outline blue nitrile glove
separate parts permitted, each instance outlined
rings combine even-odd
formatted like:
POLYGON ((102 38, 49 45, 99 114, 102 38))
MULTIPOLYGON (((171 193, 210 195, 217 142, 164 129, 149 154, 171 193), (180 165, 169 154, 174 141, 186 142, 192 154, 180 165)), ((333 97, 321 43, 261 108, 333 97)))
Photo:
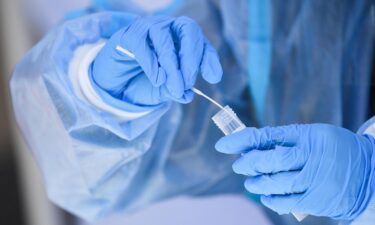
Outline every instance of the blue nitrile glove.
POLYGON ((154 106, 171 99, 183 103, 191 102, 193 95, 191 89, 194 85, 198 74, 201 73, 204 79, 210 83, 216 83, 221 80, 222 70, 216 50, 207 41, 198 24, 188 17, 179 17, 175 18, 162 16, 156 17, 136 18, 129 26, 125 27, 112 36, 95 59, 92 69, 92 80, 99 88, 104 90, 115 98, 132 103, 139 106, 154 106), (127 50, 129 54, 124 53, 115 48, 119 46, 127 50))
POLYGON ((249 176, 245 183, 246 189, 252 193, 261 194, 261 200, 263 204, 280 214, 295 213, 301 213, 319 216, 326 216, 336 219, 350 220, 356 218, 366 207, 374 190, 374 153, 375 140, 372 136, 355 134, 348 130, 330 125, 321 124, 295 125, 261 129, 249 128, 221 139, 216 143, 216 149, 220 152, 230 154, 246 153, 233 164, 233 169, 236 173, 249 176))

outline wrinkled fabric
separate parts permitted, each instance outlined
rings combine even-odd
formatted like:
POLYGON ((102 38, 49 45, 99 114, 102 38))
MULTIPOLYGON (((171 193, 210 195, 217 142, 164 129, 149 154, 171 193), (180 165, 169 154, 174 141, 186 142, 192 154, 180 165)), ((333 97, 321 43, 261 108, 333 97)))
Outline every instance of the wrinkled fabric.
POLYGON ((168 14, 172 13, 181 8, 185 1, 186 0, 162 0, 160 1, 144 0, 93 0, 92 1, 93 6, 97 8, 102 10, 119 11, 131 11, 135 13, 142 14, 168 14))
POLYGON ((374 22, 372 14, 374 9, 374 1, 355 1, 345 0, 327 1, 320 0, 316 1, 272 1, 273 20, 272 63, 269 88, 267 98, 265 121, 267 125, 280 125, 300 122, 305 123, 322 122, 344 127, 356 131, 367 118, 373 43, 374 35, 374 22))
MULTIPOLYGON (((68 22, 50 32, 38 45, 31 50, 17 66, 11 82, 13 103, 18 123, 42 170, 49 197, 57 204, 75 214, 87 219, 92 219, 117 211, 132 210, 166 198, 181 194, 200 195, 243 191, 241 179, 230 172, 233 159, 215 152, 213 146, 221 135, 209 118, 218 110, 199 97, 187 105, 170 104, 167 111, 160 111, 150 117, 124 123, 114 120, 110 114, 101 112, 76 98, 71 89, 67 73, 67 66, 77 45, 94 42, 101 36, 108 38, 120 24, 112 25, 113 21, 123 21, 126 25, 126 19, 113 18, 110 14, 99 14, 68 22)), ((331 1, 317 0, 296 1, 288 0, 276 0, 271 3, 272 16, 271 63, 268 87, 266 93, 264 123, 268 125, 280 125, 298 122, 302 123, 323 122, 345 127, 354 131, 366 120, 374 26, 372 17, 373 1, 335 0, 331 1)), ((198 79, 197 87, 223 104, 229 104, 247 126, 254 126, 260 122, 254 117, 254 108, 248 88, 249 70, 249 17, 247 0, 238 0, 234 5, 232 0, 192 0, 184 2, 173 14, 190 16, 200 24, 204 33, 219 53, 224 72, 223 81, 216 85, 209 85, 198 79)), ((121 11, 147 14, 129 2, 121 11)), ((93 6, 90 12, 105 10, 105 7, 93 6)))
MULTIPOLYGON (((87 220, 92 220, 114 212, 132 211, 138 208, 163 199, 181 194, 190 195, 203 195, 219 193, 237 193, 242 192, 241 178, 232 174, 230 166, 234 159, 214 152, 214 141, 221 136, 220 132, 208 118, 217 112, 216 106, 208 105, 204 99, 198 99, 188 106, 182 106, 175 103, 167 102, 167 109, 156 110, 144 117, 129 121, 119 121, 110 114, 99 110, 75 95, 68 74, 69 63, 77 47, 89 43, 95 43, 101 39, 110 37, 113 33, 129 23, 133 17, 122 13, 99 13, 71 20, 55 28, 36 46, 30 51, 16 67, 11 83, 12 98, 18 123, 42 171, 49 198, 59 206, 87 220), (203 134, 211 134, 208 140, 203 134), (194 119, 198 123, 190 123, 194 119)), ((210 94, 214 96, 218 89, 200 80, 200 87, 210 94)), ((238 92, 233 92, 231 99, 241 99, 238 92)))

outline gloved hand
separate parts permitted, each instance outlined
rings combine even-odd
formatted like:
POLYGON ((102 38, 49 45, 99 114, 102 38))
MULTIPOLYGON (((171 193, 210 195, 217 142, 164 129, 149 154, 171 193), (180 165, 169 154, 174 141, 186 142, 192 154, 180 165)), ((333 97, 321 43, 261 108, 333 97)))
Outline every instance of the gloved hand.
POLYGON ((137 18, 128 26, 120 30, 111 37, 95 59, 92 69, 92 80, 99 87, 114 97, 137 105, 152 106, 171 99, 183 103, 191 102, 193 95, 192 89, 200 72, 206 81, 213 84, 221 81, 222 70, 216 50, 210 45, 197 24, 192 20, 186 17, 173 18, 169 17, 152 17, 150 18, 137 18), (117 49, 117 45, 127 50, 130 54, 125 54, 117 49), (135 59, 130 55, 134 54, 135 59))
POLYGON ((262 195, 261 200, 264 205, 281 214, 293 213, 301 213, 319 216, 326 216, 336 219, 344 219, 348 220, 356 218, 366 207, 374 189, 374 152, 375 142, 373 137, 366 135, 358 135, 348 130, 330 125, 320 124, 294 125, 263 129, 248 128, 219 140, 216 145, 216 149, 220 152, 230 154, 245 153, 233 165, 233 169, 236 173, 249 176, 245 182, 246 189, 250 192, 262 195))

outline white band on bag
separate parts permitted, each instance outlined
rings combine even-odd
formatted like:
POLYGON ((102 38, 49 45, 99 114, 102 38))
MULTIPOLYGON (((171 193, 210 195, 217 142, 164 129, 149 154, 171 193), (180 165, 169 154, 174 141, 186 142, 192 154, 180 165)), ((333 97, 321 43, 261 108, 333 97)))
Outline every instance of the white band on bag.
POLYGON ((152 111, 138 112, 128 112, 117 108, 103 101, 103 100, 98 94, 95 90, 91 83, 89 76, 89 68, 92 63, 99 52, 105 45, 105 41, 103 40, 95 44, 85 45, 80 47, 76 50, 73 58, 70 65, 69 72, 70 79, 72 82, 75 92, 77 96, 93 105, 98 109, 104 112, 108 112, 112 114, 119 119, 125 121, 133 120, 141 117, 146 115, 152 111))

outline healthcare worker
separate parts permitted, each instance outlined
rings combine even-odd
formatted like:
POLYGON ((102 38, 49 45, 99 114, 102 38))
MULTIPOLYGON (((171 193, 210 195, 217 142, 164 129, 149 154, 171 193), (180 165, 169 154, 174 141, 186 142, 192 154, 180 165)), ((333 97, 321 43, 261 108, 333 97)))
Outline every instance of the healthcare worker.
MULTIPOLYGON (((366 121, 371 113, 368 106, 371 80, 372 51, 374 38, 373 1, 331 0, 283 1, 255 0, 217 0, 161 1, 157 8, 150 8, 146 1, 114 0, 98 1, 89 8, 69 14, 71 18, 50 31, 17 65, 11 83, 11 91, 17 121, 43 173, 48 196, 54 203, 84 219, 93 220, 115 212, 127 212, 176 195, 198 196, 225 193, 240 193, 244 191, 243 181, 248 192, 260 194, 262 203, 279 214, 298 213, 327 217, 357 224, 372 224, 375 216, 374 184, 375 148, 373 120, 366 121), (221 134, 209 119, 218 109, 201 98, 196 98, 190 89, 195 86, 223 104, 229 104, 249 127, 286 125, 281 127, 249 128, 219 140, 221 134), (233 175, 232 164, 234 172, 245 176, 233 175)), ((316 224, 329 224, 334 222, 313 218, 316 224)))

